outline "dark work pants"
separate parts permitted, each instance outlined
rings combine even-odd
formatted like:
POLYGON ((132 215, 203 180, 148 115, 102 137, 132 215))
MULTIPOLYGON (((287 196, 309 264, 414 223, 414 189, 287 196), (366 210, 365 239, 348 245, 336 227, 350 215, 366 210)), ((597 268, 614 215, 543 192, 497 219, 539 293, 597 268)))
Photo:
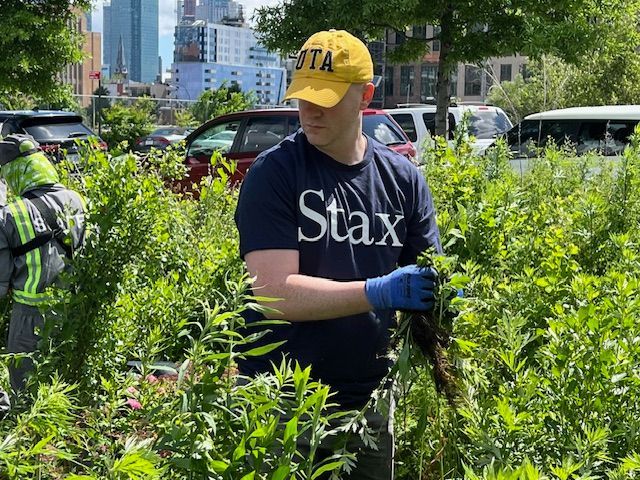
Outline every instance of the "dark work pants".
MULTIPOLYGON (((365 445, 358 434, 351 433, 346 439, 346 452, 356 453, 356 464, 353 470, 348 474, 342 474, 339 478, 346 480, 392 480, 394 474, 393 464, 394 454, 393 415, 393 403, 388 418, 372 409, 366 412, 365 417, 368 427, 372 430, 378 449, 376 450, 365 445)), ((336 447, 334 439, 330 439, 325 445, 321 444, 316 451, 316 463, 333 455, 336 447)), ((307 456, 310 450, 308 437, 299 437, 297 446, 300 453, 307 456)), ((331 478, 327 475, 318 477, 323 480, 331 478)))
MULTIPOLYGON (((352 433, 347 437, 345 451, 356 454, 356 465, 349 474, 344 473, 339 476, 340 480, 394 480, 394 464, 395 448, 394 443, 393 420, 395 405, 395 400, 390 389, 385 394, 390 403, 388 417, 371 408, 366 412, 365 417, 368 426, 376 440, 377 450, 366 446, 362 441, 359 435, 352 433)), ((329 437, 316 449, 314 463, 316 464, 331 456, 344 445, 344 440, 337 437, 329 437)), ((306 458, 310 455, 310 433, 298 437, 297 446, 298 452, 306 458)), ((236 379, 238 385, 246 385, 248 381, 247 377, 240 377, 236 379)), ((330 478, 329 474, 319 476, 317 480, 326 480, 330 478)), ((290 418, 283 416, 279 421, 286 423, 290 418)), ((337 428, 340 423, 332 424, 331 428, 337 428)))
MULTIPOLYGON (((7 347, 9 353, 35 353, 39 337, 34 330, 42 328, 44 322, 43 317, 38 308, 14 302, 9 327, 7 347)), ((33 368, 33 361, 29 358, 23 358, 15 362, 17 364, 12 363, 9 368, 10 380, 14 392, 18 392, 24 388, 26 378, 33 368)))

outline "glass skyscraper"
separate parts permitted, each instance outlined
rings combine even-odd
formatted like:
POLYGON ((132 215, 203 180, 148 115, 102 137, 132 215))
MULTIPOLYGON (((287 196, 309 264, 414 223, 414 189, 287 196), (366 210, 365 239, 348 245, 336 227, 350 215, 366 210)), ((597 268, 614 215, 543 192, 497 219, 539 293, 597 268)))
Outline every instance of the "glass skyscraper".
POLYGON ((119 41, 121 37, 124 45, 125 61, 128 72, 128 79, 133 81, 150 83, 155 81, 158 75, 159 37, 159 15, 158 0, 111 0, 105 2, 103 9, 103 63, 108 64, 110 69, 110 75, 114 74, 118 52, 119 41))

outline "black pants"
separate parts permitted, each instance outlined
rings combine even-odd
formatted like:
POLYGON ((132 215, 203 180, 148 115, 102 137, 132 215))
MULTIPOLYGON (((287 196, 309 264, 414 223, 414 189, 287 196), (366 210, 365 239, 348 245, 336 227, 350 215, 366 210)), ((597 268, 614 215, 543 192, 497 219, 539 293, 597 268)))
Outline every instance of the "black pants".
MULTIPOLYGON (((372 430, 377 446, 377 450, 366 445, 358 434, 352 433, 344 440, 329 438, 316 449, 316 455, 315 459, 317 463, 329 457, 335 453, 336 449, 344 445, 347 452, 356 454, 356 466, 349 474, 343 473, 338 477, 344 480, 393 480, 394 443, 393 426, 393 403, 388 417, 372 409, 366 412, 365 417, 368 427, 372 430), (335 444, 341 442, 339 446, 335 444)), ((308 455, 310 451, 309 436, 304 435, 298 438, 297 449, 303 455, 308 455)), ((323 480, 331 478, 328 474, 319 478, 323 480)))

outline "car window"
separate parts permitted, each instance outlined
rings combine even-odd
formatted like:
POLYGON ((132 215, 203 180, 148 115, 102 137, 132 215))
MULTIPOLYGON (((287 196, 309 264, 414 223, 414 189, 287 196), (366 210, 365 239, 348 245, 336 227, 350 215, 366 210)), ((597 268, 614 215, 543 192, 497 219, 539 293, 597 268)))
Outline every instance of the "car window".
POLYGON ((279 117, 261 117, 249 118, 244 133, 239 149, 240 152, 260 152, 268 149, 280 142, 288 133, 288 120, 284 115, 279 117))
POLYGON ((88 127, 81 123, 77 122, 71 123, 45 123, 32 125, 23 127, 26 132, 40 142, 45 142, 49 140, 60 140, 70 138, 79 138, 94 135, 88 127))
POLYGON ((597 121, 585 121, 581 123, 578 134, 576 150, 579 155, 590 151, 604 151, 605 143, 605 139, 607 128, 607 120, 599 120, 597 121))
POLYGON ((492 110, 483 111, 477 110, 471 115, 469 125, 469 133, 478 139, 488 139, 495 138, 496 136, 505 132, 511 127, 508 117, 503 113, 497 110, 491 111, 492 110))
POLYGON ((391 114, 394 119, 400 126, 404 131, 408 137, 412 142, 417 142, 417 133, 415 124, 413 119, 413 115, 406 113, 394 113, 391 114))
POLYGON ((239 119, 234 121, 226 122, 214 125, 202 132, 196 137, 193 140, 189 146, 187 156, 202 156, 211 157, 214 151, 218 150, 225 154, 231 149, 240 125, 239 119))
POLYGON ((169 127, 165 127, 163 128, 159 128, 155 130, 150 134, 153 135, 159 135, 157 136, 166 135, 181 135, 185 134, 185 130, 186 129, 173 127, 173 128, 169 127))
POLYGON ((629 138, 638 122, 632 122, 610 121, 607 130, 607 155, 619 155, 629 143, 629 138))
POLYGON ((512 128, 507 134, 508 144, 511 146, 528 141, 533 141, 537 143, 540 136, 540 121, 536 120, 525 120, 512 128))
POLYGON ((574 120, 548 120, 542 122, 542 130, 540 138, 540 146, 545 146, 551 139, 556 145, 560 146, 568 144, 575 145, 577 140, 577 134, 579 122, 574 120))
POLYGON ((397 129, 396 125, 394 125, 390 118, 383 114, 374 114, 370 115, 363 115, 363 131, 372 138, 374 138, 384 145, 396 145, 406 143, 407 141, 397 129))
MULTIPOLYGON (((432 136, 435 136, 435 120, 436 112, 423 113, 423 120, 427 129, 432 136)), ((453 131, 454 133, 456 125, 455 118, 451 112, 448 116, 449 130, 449 139, 453 139, 454 137, 453 131)))
POLYGON ((515 152, 520 155, 533 155, 540 139, 540 126, 541 122, 538 120, 524 120, 507 132, 507 142, 511 151, 515 152))
POLYGON ((0 134, 3 138, 5 136, 16 132, 15 126, 10 122, 3 122, 0 128, 0 134))

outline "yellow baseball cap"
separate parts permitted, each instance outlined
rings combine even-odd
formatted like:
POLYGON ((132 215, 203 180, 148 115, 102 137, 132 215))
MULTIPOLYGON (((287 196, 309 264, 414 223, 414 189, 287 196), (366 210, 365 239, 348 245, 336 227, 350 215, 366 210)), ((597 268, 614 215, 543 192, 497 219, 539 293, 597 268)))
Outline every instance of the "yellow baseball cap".
POLYGON ((325 108, 333 107, 343 98, 351 84, 363 84, 373 81, 373 64, 370 53, 363 42, 346 31, 333 29, 316 33, 307 40, 299 52, 291 83, 285 95, 285 99, 299 99, 307 101, 325 108))

